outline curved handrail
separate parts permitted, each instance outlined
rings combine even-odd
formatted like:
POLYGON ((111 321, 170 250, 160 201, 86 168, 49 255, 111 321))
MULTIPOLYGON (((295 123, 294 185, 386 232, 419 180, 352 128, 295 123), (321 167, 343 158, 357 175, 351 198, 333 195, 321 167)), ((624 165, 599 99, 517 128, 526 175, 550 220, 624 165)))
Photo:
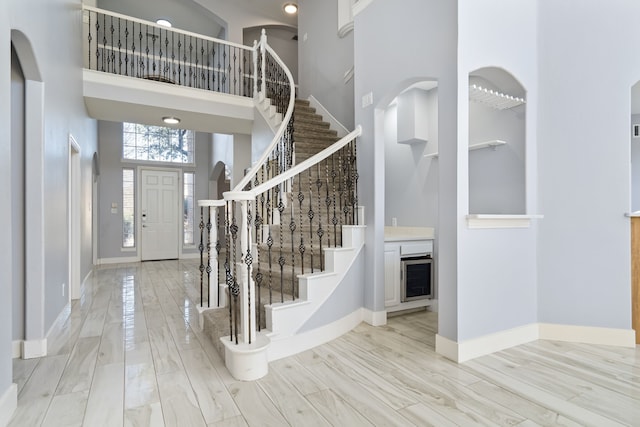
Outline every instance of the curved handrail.
POLYGON ((233 192, 240 192, 255 176, 259 170, 266 161, 282 137, 292 117, 295 101, 295 83, 292 75, 289 69, 272 48, 264 42, 265 32, 263 29, 263 36, 261 39, 260 43, 273 57, 282 67, 286 74, 291 88, 290 93, 290 99, 288 105, 287 110, 278 130, 269 146, 264 151, 260 158, 238 184, 234 187, 233 192))
MULTIPOLYGON (((327 158, 345 146, 356 138, 362 134, 362 128, 359 124, 355 130, 322 151, 316 154, 286 171, 274 177, 268 181, 257 186, 243 193, 250 193, 252 198, 290 179, 318 163, 327 158)), ((233 195, 239 195, 237 191, 232 191, 233 195)))

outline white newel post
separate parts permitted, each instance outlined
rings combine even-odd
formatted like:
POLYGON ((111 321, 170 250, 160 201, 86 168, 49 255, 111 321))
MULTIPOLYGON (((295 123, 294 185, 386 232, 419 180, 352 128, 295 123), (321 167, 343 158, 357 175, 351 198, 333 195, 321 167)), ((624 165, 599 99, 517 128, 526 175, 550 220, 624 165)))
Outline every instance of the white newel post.
POLYGON ((266 64, 266 60, 265 56, 266 52, 266 42, 267 44, 266 30, 262 28, 260 45, 261 53, 261 87, 260 89, 262 93, 263 97, 267 98, 266 89, 266 72, 265 68, 266 64))

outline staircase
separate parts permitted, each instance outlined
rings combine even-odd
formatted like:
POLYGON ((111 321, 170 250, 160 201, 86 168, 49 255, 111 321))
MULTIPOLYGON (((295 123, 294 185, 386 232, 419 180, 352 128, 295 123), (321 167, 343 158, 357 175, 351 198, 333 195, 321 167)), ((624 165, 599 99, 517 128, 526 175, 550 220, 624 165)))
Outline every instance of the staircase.
MULTIPOLYGON (((279 224, 273 224, 263 227, 264 240, 257 244, 257 255, 253 265, 253 278, 259 291, 257 319, 261 329, 269 329, 271 325, 267 325, 265 305, 299 299, 299 284, 298 275, 319 272, 325 269, 325 263, 320 250, 320 241, 318 235, 318 225, 322 224, 323 233, 322 242, 323 248, 341 245, 342 237, 338 225, 344 222, 342 208, 338 203, 336 207, 337 222, 335 228, 333 222, 333 197, 328 213, 326 198, 326 182, 332 183, 331 170, 337 166, 328 159, 321 162, 309 172, 294 178, 290 191, 282 194, 287 207, 280 216, 279 224), (272 250, 270 255, 267 240, 269 233, 275 242, 282 242, 282 250, 272 250), (310 226, 308 205, 310 190, 313 197, 313 219, 310 226), (301 213, 298 195, 300 191, 304 194, 303 209, 301 213), (292 236, 289 225, 293 216, 297 224, 292 236), (288 263, 281 270, 278 261, 281 255, 288 263), (321 182, 321 197, 319 203, 317 198, 318 178, 321 182), (301 237, 305 246, 303 256, 299 253, 301 237), (302 215, 305 225, 299 226, 302 215), (263 274, 261 281, 257 277, 259 273, 263 274)), ((299 163, 324 150, 339 139, 335 130, 317 114, 315 109, 309 106, 309 101, 296 99, 293 116, 293 134, 295 150, 295 162, 299 163)), ((203 312, 203 330, 209 336, 221 355, 224 357, 224 349, 218 338, 229 335, 229 315, 228 308, 222 308, 203 312)), ((222 276, 221 283, 225 282, 222 276)))

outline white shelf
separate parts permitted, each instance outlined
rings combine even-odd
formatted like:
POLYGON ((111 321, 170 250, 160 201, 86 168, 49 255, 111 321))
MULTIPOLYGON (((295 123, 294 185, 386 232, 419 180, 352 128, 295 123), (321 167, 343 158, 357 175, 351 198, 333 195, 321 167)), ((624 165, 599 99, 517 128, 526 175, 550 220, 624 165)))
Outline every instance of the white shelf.
MULTIPOLYGON (((471 151, 485 148, 489 148, 496 149, 496 147, 501 146, 507 144, 504 140, 491 140, 485 142, 469 145, 468 150, 471 151)), ((437 151, 436 153, 425 154, 423 158, 438 158, 439 155, 437 151)))
POLYGON ((527 215, 525 214, 521 215, 485 214, 471 214, 466 216, 468 228, 473 229, 500 228, 529 228, 532 219, 542 219, 544 215, 527 215))
POLYGON ((469 87, 469 100, 476 102, 481 103, 495 109, 502 110, 512 108, 524 104, 526 101, 522 98, 516 97, 496 91, 484 88, 474 84, 469 87))

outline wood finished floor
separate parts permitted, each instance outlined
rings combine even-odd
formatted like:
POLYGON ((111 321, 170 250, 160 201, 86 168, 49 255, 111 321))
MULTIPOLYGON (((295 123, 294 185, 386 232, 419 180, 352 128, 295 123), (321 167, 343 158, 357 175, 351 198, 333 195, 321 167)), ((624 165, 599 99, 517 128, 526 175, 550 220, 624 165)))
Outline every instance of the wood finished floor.
POLYGON ((74 302, 49 337, 49 356, 37 360, 14 360, 14 379, 19 389, 19 402, 10 426, 301 426, 458 426, 483 425, 640 426, 640 350, 541 341, 520 346, 458 365, 434 353, 437 313, 421 312, 390 318, 387 326, 375 328, 364 324, 340 338, 299 355, 271 363, 269 375, 256 382, 236 382, 229 374, 211 344, 198 328, 196 308, 199 285, 197 261, 169 261, 98 267, 89 279, 82 299, 74 302))

